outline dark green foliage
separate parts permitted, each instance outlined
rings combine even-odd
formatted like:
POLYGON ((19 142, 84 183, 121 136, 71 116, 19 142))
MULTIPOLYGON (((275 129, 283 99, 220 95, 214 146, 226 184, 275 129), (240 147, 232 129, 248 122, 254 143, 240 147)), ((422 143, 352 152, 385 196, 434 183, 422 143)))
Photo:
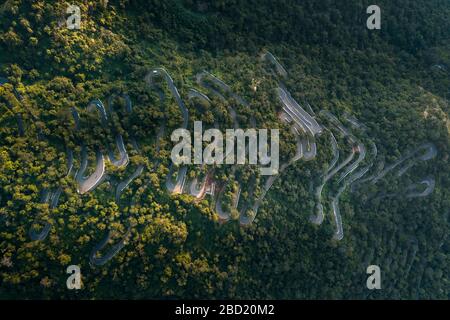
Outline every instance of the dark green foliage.
MULTIPOLYGON (((237 298, 314 299, 449 298, 450 241, 447 236, 450 225, 450 166, 450 112, 448 102, 450 83, 450 5, 447 0, 379 1, 382 12, 382 31, 368 31, 366 25, 368 1, 156 0, 77 1, 82 9, 82 30, 66 30, 66 1, 43 1, 8 0, 0 4, 0 75, 10 82, 0 87, 0 299, 39 298, 96 299, 113 298, 237 298), (170 73, 187 105, 188 88, 197 87, 194 74, 205 69, 220 77, 251 104, 247 108, 230 99, 245 128, 253 115, 259 128, 283 128, 276 115, 281 108, 273 90, 279 80, 263 71, 266 66, 258 60, 264 49, 274 52, 290 75, 284 82, 296 101, 309 101, 315 111, 328 110, 340 116, 346 112, 352 114, 368 127, 367 133, 390 164, 408 150, 428 141, 435 144, 440 152, 435 159, 418 165, 400 180, 392 176, 374 186, 364 187, 340 197, 345 237, 341 242, 331 241, 335 226, 327 203, 324 225, 317 227, 307 221, 314 210, 314 197, 309 185, 317 180, 331 156, 328 138, 318 138, 318 158, 311 162, 300 161, 285 171, 270 190, 253 224, 243 229, 236 220, 221 225, 208 197, 199 202, 186 195, 171 196, 165 191, 164 180, 169 168, 170 132, 181 124, 181 115, 164 82, 158 84, 168 97, 162 105, 156 92, 148 87, 143 79, 150 69, 162 66, 170 73), (127 148, 131 150, 130 131, 140 143, 141 153, 131 151, 128 169, 107 168, 115 180, 123 180, 140 164, 145 166, 144 174, 133 182, 117 204, 107 183, 87 195, 78 195, 74 178, 65 177, 67 145, 80 152, 78 141, 83 138, 91 149, 105 141, 112 144, 115 132, 123 134, 127 148), (84 111, 89 101, 98 98, 106 103, 107 96, 126 92, 133 102, 133 115, 118 112, 109 128, 101 128, 98 113, 84 111), (104 267, 90 267, 89 253, 111 228, 115 241, 125 234, 130 220, 135 225, 125 248, 104 267), (424 199, 369 199, 383 190, 395 191, 427 175, 436 177, 436 190, 424 199), (44 242, 32 242, 27 234, 37 215, 52 222, 50 234, 44 242), (64 187, 61 205, 53 210, 39 201, 41 188, 64 187), (383 291, 369 292, 366 288, 366 267, 371 264, 381 265, 383 291), (83 289, 77 292, 66 290, 66 266, 79 264, 83 277, 83 289), (78 133, 74 131, 70 107, 82 110, 83 124, 78 133), (158 151, 154 143, 162 122, 167 120, 166 135, 158 151), (22 115, 26 136, 19 137, 15 115, 22 115)), ((202 105, 191 113, 192 119, 203 119, 212 126, 214 116, 224 129, 233 126, 226 103, 215 97, 211 106, 202 105)), ((281 153, 285 160, 295 152, 290 133, 282 132, 281 153)), ((247 169, 235 173, 239 180, 251 184, 257 170, 247 169)), ((215 172, 216 180, 225 181, 231 169, 224 166, 215 172)), ((241 195, 243 203, 251 200, 248 188, 241 195)), ((125 101, 117 99, 117 108, 123 110, 125 101)), ((331 183, 326 192, 334 191, 331 183)))

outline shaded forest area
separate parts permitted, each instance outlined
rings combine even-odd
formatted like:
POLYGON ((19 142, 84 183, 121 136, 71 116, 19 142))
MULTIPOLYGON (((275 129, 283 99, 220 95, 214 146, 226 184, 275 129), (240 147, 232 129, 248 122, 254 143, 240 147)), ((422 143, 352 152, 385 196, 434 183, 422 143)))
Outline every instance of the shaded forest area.
MULTIPOLYGON (((65 27, 67 2, 58 0, 45 1, 5 0, 0 5, 0 96, 0 298, 61 298, 72 299, 135 298, 233 298, 316 299, 449 298, 450 286, 447 269, 450 263, 450 183, 449 178, 450 126, 448 101, 450 90, 450 3, 444 0, 380 1, 383 29, 370 31, 366 27, 368 1, 221 0, 217 1, 175 0, 77 1, 82 13, 81 30, 69 30, 65 27), (184 99, 190 87, 196 87, 195 75, 205 69, 219 77, 249 102, 249 107, 237 107, 243 125, 254 115, 259 127, 279 127, 277 113, 281 108, 273 92, 277 80, 266 74, 259 57, 266 49, 275 54, 290 75, 285 84, 297 101, 308 101, 315 111, 328 110, 341 117, 346 112, 361 120, 387 163, 392 163, 408 150, 430 141, 440 150, 436 158, 416 167, 403 178, 389 177, 382 183, 343 194, 341 205, 345 236, 340 243, 331 239, 335 228, 330 213, 321 227, 308 222, 315 205, 311 186, 331 157, 327 139, 318 140, 318 160, 311 162, 300 161, 285 171, 267 195, 252 226, 241 228, 236 220, 221 225, 209 199, 198 201, 187 195, 169 195, 164 188, 164 180, 169 170, 170 140, 167 136, 158 150, 154 145, 160 124, 166 120, 167 132, 179 126, 182 118, 173 99, 161 104, 157 93, 146 85, 144 76, 155 67, 164 67, 171 75, 184 99), (79 195, 74 178, 67 175, 66 145, 72 147, 78 155, 82 151, 77 142, 83 140, 90 150, 112 143, 115 134, 122 133, 127 149, 133 150, 132 137, 140 142, 141 152, 130 152, 130 166, 120 169, 107 164, 107 171, 118 181, 123 181, 139 164, 145 167, 144 173, 125 190, 120 201, 115 201, 109 184, 101 184, 95 191, 79 195), (434 175, 437 187, 429 197, 417 199, 372 198, 383 191, 394 191, 427 175, 434 175), (90 101, 127 93, 133 104, 133 114, 122 111, 127 102, 119 97, 115 101, 118 112, 103 129, 96 114, 84 111, 90 101), (106 265, 93 267, 88 263, 92 250, 110 230, 112 234, 111 244, 128 234, 125 247, 106 265), (66 267, 74 263, 80 266, 83 277, 83 290, 66 290, 66 267), (381 266, 383 290, 367 291, 366 269, 370 263, 381 266), (50 235, 43 241, 30 241, 29 231, 36 221, 51 222, 50 235), (63 187, 60 205, 55 208, 41 202, 43 189, 54 190, 63 187), (81 109, 81 130, 75 131, 70 108, 81 109), (18 126, 18 114, 23 124, 23 134, 18 126), (129 225, 136 226, 127 234, 129 225)), ((225 124, 232 125, 223 102, 216 99, 208 112, 193 111, 192 118, 217 118, 225 124)), ((224 167, 216 172, 216 180, 225 181, 230 171, 224 167)), ((294 147, 288 142, 280 148, 288 152, 294 147)), ((80 167, 79 157, 75 157, 74 168, 80 167)), ((88 158, 94 163, 95 154, 91 151, 88 158)), ((248 180, 248 171, 241 179, 248 180)))

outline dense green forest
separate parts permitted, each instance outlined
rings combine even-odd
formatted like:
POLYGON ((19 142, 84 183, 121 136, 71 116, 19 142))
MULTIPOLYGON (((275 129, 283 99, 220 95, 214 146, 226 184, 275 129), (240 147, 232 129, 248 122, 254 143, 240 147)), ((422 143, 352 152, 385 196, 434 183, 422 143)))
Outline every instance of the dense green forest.
POLYGON ((69 2, 58 0, 3 0, 0 5, 0 299, 108 299, 198 299, 450 299, 450 240, 448 236, 450 224, 450 3, 445 0, 417 0, 377 1, 381 9, 381 31, 366 28, 368 0, 301 0, 110 0, 69 2), (182 176, 182 168, 172 168, 170 133, 183 124, 183 110, 163 71, 170 75, 189 114, 188 129, 192 129, 194 120, 202 120, 204 127, 232 128, 237 122, 241 128, 280 128, 280 162, 286 162, 296 153, 295 137, 279 116, 283 109, 275 89, 283 86, 327 131, 316 137, 317 155, 313 161, 296 160, 281 172, 264 198, 264 185, 267 181, 254 166, 189 166, 187 178, 216 182, 216 194, 202 197, 167 192, 167 176, 182 176), (323 180, 334 152, 329 137, 333 132, 341 149, 340 162, 355 148, 346 146, 350 137, 335 128, 329 114, 335 115, 368 150, 360 168, 367 167, 368 173, 343 191, 339 202, 344 237, 338 241, 331 201, 341 185, 337 178, 329 180, 323 190, 324 222, 316 225, 310 221, 317 209, 316 189, 323 180), (366 286, 366 267, 377 264, 381 269, 382 289, 370 291, 366 286), (82 290, 67 290, 68 265, 79 265, 83 281, 82 290), (73 3, 81 8, 81 29, 68 30, 66 8, 73 3), (96 176, 96 164, 104 164, 105 178, 89 190, 82 190, 84 176, 96 176), (205 76, 203 87, 197 78, 205 70, 229 85, 230 93, 214 94, 220 87, 205 76), (433 190, 428 196, 414 196, 414 186, 421 181, 433 181, 433 190), (263 198, 257 210, 247 210, 252 223, 243 225, 238 216, 259 197, 263 198), (231 219, 225 223, 216 210, 217 194, 222 194, 222 210, 230 211, 231 219), (422 146, 436 152, 432 156, 407 156, 422 146), (285 70, 286 76, 263 56, 270 51, 285 70), (383 176, 376 176, 404 157, 405 162, 383 176), (127 152, 126 165, 121 165, 122 155, 119 135, 127 152), (191 98, 192 89, 208 94, 208 98, 191 98), (112 258, 103 264, 99 251, 112 258))

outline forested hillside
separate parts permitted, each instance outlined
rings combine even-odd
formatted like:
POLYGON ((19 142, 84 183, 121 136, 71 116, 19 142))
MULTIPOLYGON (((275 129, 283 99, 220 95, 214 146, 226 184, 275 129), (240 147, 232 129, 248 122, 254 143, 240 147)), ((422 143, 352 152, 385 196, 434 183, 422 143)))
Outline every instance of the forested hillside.
POLYGON ((295 0, 158 0, 44 1, 8 0, 0 2, 0 298, 127 299, 227 298, 246 299, 450 299, 450 240, 448 236, 450 224, 450 2, 443 0, 415 0, 380 1, 382 30, 368 30, 366 26, 368 1, 295 0), (189 110, 189 130, 198 119, 207 127, 279 128, 281 163, 289 163, 273 182, 260 175, 256 167, 189 166, 185 180, 214 181, 217 192, 200 196, 175 191, 184 169, 172 167, 170 133, 185 121, 184 106, 189 110), (325 129, 313 140, 318 152, 311 161, 288 161, 296 154, 296 137, 280 116, 284 110, 278 95, 284 89, 325 129), (358 168, 367 168, 361 177, 329 175, 335 151, 332 138, 336 137, 341 161, 349 155, 367 154, 358 168), (368 291, 366 267, 378 264, 382 273, 382 290, 368 291), (67 266, 80 265, 83 285, 82 290, 67 290, 67 266), (81 30, 67 29, 67 8, 72 3, 81 8, 81 30), (340 237, 332 213, 338 197, 344 237, 340 237), (319 202, 323 204, 323 222, 316 215, 319 202), (231 213, 228 222, 221 218, 221 210, 231 213), (223 83, 230 87, 218 95, 223 83), (346 125, 341 131, 337 122, 346 125))

